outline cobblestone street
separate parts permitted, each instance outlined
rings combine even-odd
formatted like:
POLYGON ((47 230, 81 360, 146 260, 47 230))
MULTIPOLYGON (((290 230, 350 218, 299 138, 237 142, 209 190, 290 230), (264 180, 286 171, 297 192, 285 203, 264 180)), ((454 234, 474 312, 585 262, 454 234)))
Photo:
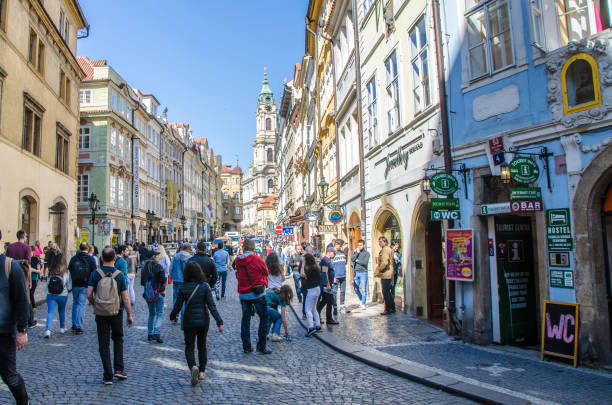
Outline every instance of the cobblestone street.
MULTIPOLYGON (((18 370, 24 376, 33 405, 52 404, 139 404, 170 403, 197 404, 202 403, 225 404, 350 404, 463 404, 471 402, 381 371, 337 353, 317 340, 303 338, 303 329, 289 312, 290 330, 294 337, 293 342, 271 343, 270 347, 275 352, 268 356, 242 353, 239 324, 241 313, 235 290, 235 276, 231 272, 228 278, 228 297, 217 305, 227 327, 223 335, 212 326, 208 338, 209 360, 205 382, 195 387, 189 385, 183 349, 183 337, 179 326, 170 325, 168 318, 170 307, 166 305, 162 330, 163 344, 147 343, 146 338, 146 326, 147 312, 144 300, 140 297, 142 290, 138 285, 135 311, 135 326, 131 329, 124 328, 125 340, 124 346, 127 380, 110 386, 101 385, 102 371, 98 351, 94 320, 91 305, 86 308, 85 335, 59 334, 59 323, 55 317, 51 340, 43 339, 46 305, 41 306, 37 312, 39 326, 29 331, 29 345, 18 356, 18 370)), ((12 399, 5 385, 0 384, 0 404, 11 404, 12 399)), ((71 297, 67 310, 66 328, 70 329, 71 297)), ((255 321, 252 325, 252 339, 256 336, 255 321)), ((40 287, 39 296, 44 295, 44 287, 40 287)))

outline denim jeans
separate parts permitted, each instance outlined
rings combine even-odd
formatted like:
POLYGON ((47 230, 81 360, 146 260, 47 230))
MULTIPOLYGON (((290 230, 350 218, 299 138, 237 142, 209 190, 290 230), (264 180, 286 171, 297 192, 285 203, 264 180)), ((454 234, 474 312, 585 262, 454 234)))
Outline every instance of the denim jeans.
POLYGON ((83 325, 83 319, 87 302, 86 297, 87 287, 73 287, 72 292, 73 299, 72 310, 72 325, 76 328, 81 329, 83 325))
POLYGON ((317 310, 316 306, 319 296, 321 292, 320 287, 316 287, 307 290, 307 293, 305 301, 305 308, 306 312, 308 329, 321 326, 319 314, 317 310))
POLYGON ((164 298, 161 294, 158 300, 153 302, 147 303, 149 311, 148 324, 148 335, 156 334, 154 335, 160 334, 160 329, 162 322, 164 306, 164 298))
POLYGON ((218 272, 218 280, 215 286, 215 292, 217 296, 225 297, 226 288, 227 272, 228 271, 223 271, 225 272, 218 272), (221 291, 219 295, 219 289, 218 285, 220 284, 220 287, 221 291))
POLYGON ((354 278, 354 288, 356 294, 360 300, 362 305, 365 305, 367 296, 367 286, 368 276, 367 272, 356 272, 354 278))
POLYGON ((341 278, 337 278, 337 283, 333 285, 336 292, 340 291, 340 305, 343 306, 345 305, 346 285, 346 277, 339 277, 341 278))
POLYGON ((321 312, 324 307, 326 308, 326 321, 328 322, 333 321, 332 309, 334 302, 334 296, 332 293, 322 289, 321 294, 321 299, 317 305, 316 309, 319 314, 319 318, 321 312))
POLYGON ((267 308, 267 302, 265 296, 263 296, 254 300, 241 300, 242 309, 241 332, 241 337, 244 351, 252 349, 250 337, 251 308, 254 307, 255 311, 259 317, 258 339, 257 346, 257 351, 263 351, 266 347, 266 338, 269 328, 269 324, 267 308))
POLYGON ((65 314, 66 310, 67 296, 62 296, 50 294, 47 294, 47 302, 48 312, 46 322, 46 330, 51 330, 53 318, 58 310, 59 312, 60 328, 65 328, 65 314))
POLYGON ((300 277, 300 273, 296 271, 293 271, 293 276, 295 287, 296 295, 297 297, 299 302, 302 302, 303 297, 302 295, 302 291, 300 287, 300 282, 301 278, 300 277))
MULTIPOLYGON (((175 305, 179 292, 182 287, 184 283, 182 282, 173 281, 173 306, 175 305)), ((182 316, 184 312, 184 307, 185 309, 184 303, 183 305, 180 314, 182 318, 182 316)))
POLYGON ((282 318, 280 313, 276 310, 274 308, 268 307, 268 317, 270 325, 270 328, 271 332, 280 335, 280 332, 282 324, 282 318))
POLYGON ((96 316, 97 331, 98 339, 99 351, 103 366, 104 373, 103 378, 106 381, 111 381, 113 378, 113 364, 111 363, 110 346, 110 340, 113 339, 114 367, 114 371, 124 371, 123 352, 123 312, 121 309, 118 314, 114 316, 96 316))
POLYGON ((8 387, 15 399, 17 405, 26 405, 28 402, 28 396, 24 380, 20 374, 16 371, 16 353, 15 336, 12 334, 0 334, 0 377, 8 387))

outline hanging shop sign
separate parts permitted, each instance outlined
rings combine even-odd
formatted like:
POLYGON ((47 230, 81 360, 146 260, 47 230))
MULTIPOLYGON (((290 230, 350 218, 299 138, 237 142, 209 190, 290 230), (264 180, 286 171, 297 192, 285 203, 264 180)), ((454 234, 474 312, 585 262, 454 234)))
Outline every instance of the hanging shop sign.
POLYGON ((565 208, 561 209, 550 209, 546 211, 547 235, 547 243, 549 251, 569 251, 573 250, 573 240, 572 235, 570 213, 569 208, 565 208))
POLYGON ((503 137, 499 136, 489 140, 488 142, 490 151, 493 158, 494 165, 502 165, 505 161, 504 148, 503 137))
POLYGON ((543 360, 545 355, 554 356, 572 360, 575 368, 577 366, 578 354, 577 350, 578 346, 579 326, 579 304, 548 301, 544 301, 542 316, 541 360, 543 360))
POLYGON ((449 195, 455 193, 458 189, 458 182, 456 178, 452 174, 446 173, 436 173, 430 180, 430 186, 432 190, 438 194, 443 195, 449 195))
POLYGON ((320 218, 320 214, 317 212, 313 211, 309 211, 304 214, 304 219, 307 221, 314 222, 319 220, 320 218))
POLYGON ((322 224, 317 226, 317 231, 320 233, 334 233, 338 230, 337 229, 336 225, 322 224))
POLYGON ((537 187, 532 188, 512 188, 510 192, 510 201, 541 201, 542 197, 541 188, 537 187))
POLYGON ((473 234, 471 229, 450 229, 446 231, 446 276, 448 280, 473 281, 474 272, 473 255, 473 234))
POLYGON ((341 222, 344 218, 344 216, 343 212, 339 209, 332 209, 329 214, 328 217, 329 221, 333 223, 333 224, 337 224, 341 222))
POLYGON ((510 210, 512 213, 523 212, 529 212, 542 211, 542 201, 514 201, 510 203, 510 210))
POLYGON ((84 243, 89 244, 90 236, 90 234, 89 229, 85 228, 81 228, 79 234, 79 244, 82 243, 84 243))
POLYGON ((509 202, 505 202, 503 203, 485 204, 481 205, 481 215, 492 215, 511 212, 510 209, 510 204, 509 202))
POLYGON ((517 157, 510 162, 509 166, 510 176, 515 180, 519 182, 528 184, 536 181, 539 177, 540 173, 539 168, 532 158, 525 157, 517 157))
POLYGON ((460 219, 460 208, 459 199, 455 198, 432 198, 430 207, 431 207, 430 215, 432 220, 456 220, 460 219))
POLYGON ((384 174, 385 179, 387 179, 389 172, 394 169, 398 167, 403 167, 406 171, 408 168, 409 160, 411 155, 418 151, 422 149, 424 145, 423 141, 424 135, 419 136, 406 145, 400 147, 394 152, 389 154, 385 159, 386 165, 385 169, 384 174))
POLYGON ((572 269, 554 269, 550 268, 549 271, 550 287, 570 289, 574 289, 574 273, 572 269))

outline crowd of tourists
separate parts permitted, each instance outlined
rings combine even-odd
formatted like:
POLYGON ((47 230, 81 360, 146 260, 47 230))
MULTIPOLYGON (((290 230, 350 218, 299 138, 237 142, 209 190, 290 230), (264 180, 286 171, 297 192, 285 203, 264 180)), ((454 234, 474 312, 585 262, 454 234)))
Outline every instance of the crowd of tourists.
MULTIPOLYGON (((17 242, 5 244, 5 253, 0 256, 0 264, 4 269, 0 274, 0 375, 19 405, 29 403, 24 379, 16 372, 16 351, 26 347, 28 340, 27 329, 36 326, 35 316, 36 304, 34 294, 39 280, 46 279, 46 301, 47 311, 44 338, 50 339, 53 333, 66 333, 66 309, 69 295, 72 296, 71 331, 76 335, 84 334, 83 320, 88 301, 93 308, 103 373, 102 381, 106 386, 127 378, 123 355, 123 322, 130 328, 134 324, 133 311, 136 300, 134 285, 138 276, 148 310, 147 340, 160 344, 164 342, 161 329, 167 295, 172 285, 171 324, 179 324, 184 334, 185 355, 192 385, 204 379, 207 362, 206 342, 211 315, 220 333, 224 331, 223 321, 217 309, 218 302, 225 299, 228 273, 234 271, 242 310, 241 339, 244 353, 254 352, 250 332, 251 318, 257 314, 259 324, 255 350, 263 355, 272 353, 268 342, 292 341, 285 310, 295 296, 302 305, 302 315, 307 324, 306 338, 321 330, 323 311, 326 325, 339 325, 337 314, 350 312, 345 304, 348 257, 352 262, 354 290, 360 301, 360 308, 365 310, 370 255, 361 239, 353 252, 346 252, 343 240, 335 240, 320 253, 315 254, 313 246, 281 244, 264 249, 256 247, 254 241, 247 238, 235 255, 231 248, 220 242, 211 253, 205 242, 193 243, 182 243, 171 259, 162 245, 147 246, 143 243, 104 247, 99 255, 95 247, 81 242, 78 253, 69 259, 52 241, 42 249, 39 241, 30 247, 25 231, 17 231, 17 242), (56 314, 59 319, 59 330, 54 332, 52 327, 56 314), (293 278, 293 283, 286 282, 286 278, 293 278)), ((373 273, 380 280, 386 308, 381 315, 389 315, 395 312, 394 291, 401 263, 398 246, 389 246, 384 236, 379 239, 380 251, 373 273)))

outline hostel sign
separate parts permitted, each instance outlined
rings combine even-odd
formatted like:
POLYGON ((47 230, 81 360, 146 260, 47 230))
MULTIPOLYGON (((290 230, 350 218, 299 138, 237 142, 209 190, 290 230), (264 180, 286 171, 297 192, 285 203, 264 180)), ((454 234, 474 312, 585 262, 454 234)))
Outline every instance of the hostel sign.
POLYGON ((550 209, 546 211, 547 236, 548 251, 569 251, 573 250, 573 242, 571 226, 570 213, 569 208, 564 208, 560 209, 550 209))

